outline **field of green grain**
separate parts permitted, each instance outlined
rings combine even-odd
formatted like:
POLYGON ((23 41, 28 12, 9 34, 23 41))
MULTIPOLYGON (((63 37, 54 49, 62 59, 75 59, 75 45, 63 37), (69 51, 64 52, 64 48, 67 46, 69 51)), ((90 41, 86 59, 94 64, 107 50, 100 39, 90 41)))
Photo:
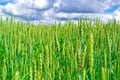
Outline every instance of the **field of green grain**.
POLYGON ((105 24, 102 23, 98 20, 97 19, 93 25, 91 21, 86 21, 78 20, 78 24, 74 24, 73 22, 69 21, 68 20, 65 24, 57 23, 59 24, 47 25, 40 24, 38 25, 29 24, 24 24, 20 21, 16 22, 14 20, 8 19, 7 18, 4 22, 1 18, 0 21, 0 80, 120 80, 120 24, 115 21, 112 24, 109 22, 105 24))

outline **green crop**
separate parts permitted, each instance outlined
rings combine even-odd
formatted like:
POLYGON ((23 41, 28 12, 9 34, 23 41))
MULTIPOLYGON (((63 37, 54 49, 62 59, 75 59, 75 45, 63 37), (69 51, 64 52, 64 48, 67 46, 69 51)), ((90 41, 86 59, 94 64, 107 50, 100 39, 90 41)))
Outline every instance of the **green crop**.
POLYGON ((59 23, 57 24, 48 25, 40 24, 36 25, 28 23, 29 24, 25 24, 20 21, 17 22, 12 19, 8 19, 4 20, 3 21, 1 17, 0 22, 0 80, 120 80, 120 24, 115 21, 117 20, 114 20, 112 24, 108 21, 107 23, 102 23, 98 20, 97 19, 93 25, 91 21, 88 21, 78 20, 78 24, 76 24, 70 21, 68 21, 64 24, 59 23))

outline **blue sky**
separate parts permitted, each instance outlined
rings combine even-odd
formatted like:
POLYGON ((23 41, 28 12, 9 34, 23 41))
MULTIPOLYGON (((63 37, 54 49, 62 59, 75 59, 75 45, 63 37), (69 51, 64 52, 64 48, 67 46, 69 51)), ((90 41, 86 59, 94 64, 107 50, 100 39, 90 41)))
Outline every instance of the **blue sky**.
POLYGON ((114 5, 116 6, 113 6, 110 8, 104 11, 104 13, 112 13, 119 8, 119 5, 114 5))
POLYGON ((120 0, 0 0, 0 15, 4 17, 10 17, 12 13, 16 19, 18 19, 25 20, 27 16, 30 20, 30 21, 37 22, 37 21, 46 22, 50 22, 58 21, 63 19, 63 21, 68 20, 66 19, 76 20, 80 18, 85 18, 86 16, 90 18, 94 18, 99 17, 104 21, 106 21, 108 19, 113 19, 115 18, 119 20, 120 16, 120 0))

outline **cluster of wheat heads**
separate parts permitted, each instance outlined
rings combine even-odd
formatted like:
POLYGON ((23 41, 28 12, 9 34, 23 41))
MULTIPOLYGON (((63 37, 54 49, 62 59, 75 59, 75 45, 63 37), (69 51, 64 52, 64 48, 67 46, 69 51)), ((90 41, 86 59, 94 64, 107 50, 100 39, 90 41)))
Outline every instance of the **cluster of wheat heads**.
POLYGON ((115 21, 112 24, 109 22, 105 24, 101 23, 102 22, 96 21, 93 25, 91 21, 86 21, 78 20, 78 24, 76 24, 70 21, 68 21, 64 24, 58 23, 60 24, 46 25, 40 24, 36 26, 37 25, 29 24, 24 24, 20 21, 16 22, 13 20, 8 20, 4 21, 0 18, 0 80, 119 80, 120 78, 120 24, 115 21))

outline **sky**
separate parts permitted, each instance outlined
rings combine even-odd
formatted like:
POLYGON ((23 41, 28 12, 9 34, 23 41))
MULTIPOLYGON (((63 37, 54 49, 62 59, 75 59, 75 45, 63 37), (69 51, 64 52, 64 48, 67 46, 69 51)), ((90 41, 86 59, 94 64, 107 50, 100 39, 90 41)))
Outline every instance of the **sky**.
POLYGON ((76 21, 81 18, 81 19, 90 18, 94 20, 97 16, 98 17, 103 21, 107 21, 108 19, 113 20, 111 19, 116 19, 120 21, 120 0, 0 0, 0 16, 4 17, 10 17, 12 15, 16 18, 14 19, 19 19, 24 21, 27 17, 31 22, 35 22, 35 23, 39 22, 48 23, 52 23, 56 21, 63 21, 63 22, 69 19, 75 21, 76 21))

